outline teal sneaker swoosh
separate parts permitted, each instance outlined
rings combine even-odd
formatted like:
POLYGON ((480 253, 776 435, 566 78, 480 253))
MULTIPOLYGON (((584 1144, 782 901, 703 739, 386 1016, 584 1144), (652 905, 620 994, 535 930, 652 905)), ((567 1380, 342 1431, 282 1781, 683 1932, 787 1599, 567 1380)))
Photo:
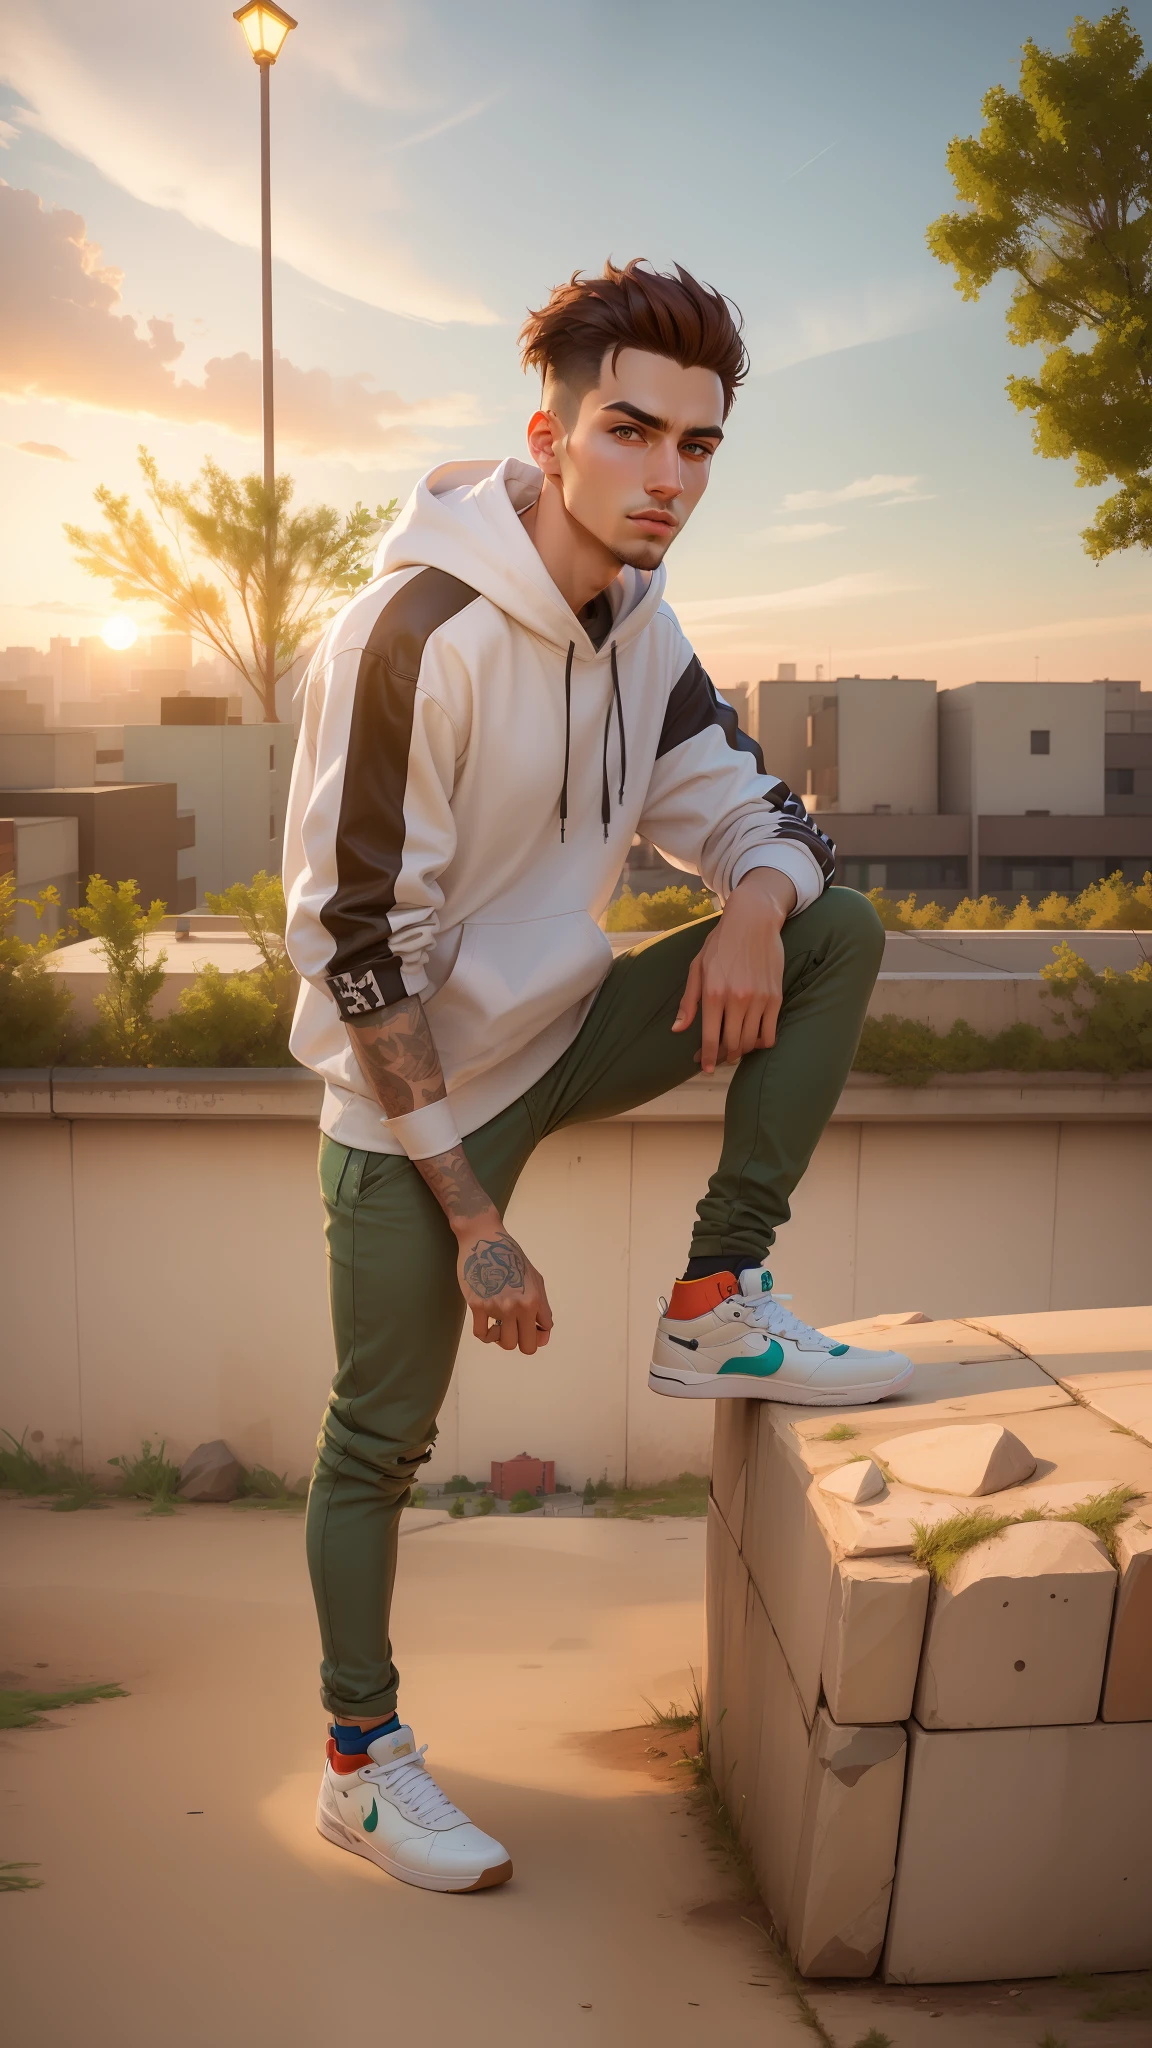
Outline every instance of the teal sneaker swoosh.
POLYGON ((756 1358, 732 1357, 719 1367, 717 1376, 733 1375, 737 1374, 750 1377, 769 1377, 779 1370, 784 1361, 784 1353, 779 1343, 772 1338, 766 1351, 756 1358))
POLYGON ((378 1824, 378 1811, 376 1802, 373 1796, 371 1811, 363 1820, 363 1827, 366 1832, 374 1832, 378 1824))

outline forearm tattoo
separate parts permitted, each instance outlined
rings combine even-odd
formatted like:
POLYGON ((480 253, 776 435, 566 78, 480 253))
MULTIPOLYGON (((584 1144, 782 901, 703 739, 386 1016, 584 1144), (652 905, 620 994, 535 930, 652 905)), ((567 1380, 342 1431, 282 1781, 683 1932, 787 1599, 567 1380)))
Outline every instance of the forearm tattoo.
POLYGON ((490 1212, 493 1208, 492 1200, 477 1180, 461 1145, 448 1152, 414 1162, 449 1221, 455 1224, 490 1212))
POLYGON ((411 997, 363 1020, 347 1022, 356 1057, 389 1117, 403 1115, 444 1098, 446 1090, 439 1058, 420 998, 411 997))
POLYGON ((490 1299, 506 1290, 523 1291, 525 1282, 525 1269, 523 1255, 512 1240, 503 1236, 498 1238, 478 1240, 464 1263, 463 1274, 465 1282, 473 1294, 481 1299, 490 1299))

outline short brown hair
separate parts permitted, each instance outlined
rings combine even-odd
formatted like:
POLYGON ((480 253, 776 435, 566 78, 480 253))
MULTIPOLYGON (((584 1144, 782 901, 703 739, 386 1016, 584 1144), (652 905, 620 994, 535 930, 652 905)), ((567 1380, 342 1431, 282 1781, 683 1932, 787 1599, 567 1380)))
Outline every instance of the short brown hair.
POLYGON ((553 374, 581 396, 597 382, 605 354, 611 349, 613 369, 620 352, 629 347, 672 358, 684 367, 702 367, 715 371, 723 387, 725 419, 749 368, 740 310, 715 289, 702 284, 677 263, 673 274, 656 271, 642 258, 633 258, 620 269, 608 259, 601 277, 589 278, 576 271, 568 283, 554 287, 544 308, 529 313, 519 336, 523 367, 553 374))

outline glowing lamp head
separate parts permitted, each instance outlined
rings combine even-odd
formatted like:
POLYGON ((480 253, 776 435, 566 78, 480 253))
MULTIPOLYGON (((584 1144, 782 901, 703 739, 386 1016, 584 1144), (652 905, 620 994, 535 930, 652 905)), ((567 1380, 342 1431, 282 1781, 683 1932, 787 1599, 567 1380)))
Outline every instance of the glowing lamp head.
POLYGON ((295 19, 271 0, 250 0, 248 4, 235 11, 234 18, 240 23, 255 61, 260 65, 270 65, 275 62, 289 32, 298 25, 295 19))
POLYGON ((127 614, 117 614, 106 621, 101 630, 101 637, 109 649, 119 652, 126 651, 133 646, 138 637, 138 628, 133 619, 127 614))

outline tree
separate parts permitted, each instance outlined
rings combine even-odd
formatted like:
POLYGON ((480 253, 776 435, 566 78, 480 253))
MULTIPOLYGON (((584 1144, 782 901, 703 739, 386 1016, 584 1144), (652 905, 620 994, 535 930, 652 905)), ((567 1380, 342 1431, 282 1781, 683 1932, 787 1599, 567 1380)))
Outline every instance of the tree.
POLYGON ((163 984, 166 952, 162 951, 149 963, 145 941, 166 916, 166 904, 155 899, 146 911, 138 902, 136 881, 125 879, 115 885, 94 874, 88 881, 85 904, 73 913, 76 921, 98 941, 108 966, 106 990, 93 999, 100 1022, 89 1045, 89 1055, 112 1064, 148 1066, 155 1048, 156 1027, 151 1008, 163 984))
POLYGON ((110 582, 117 598, 156 606, 171 629, 188 631, 215 650, 256 692, 266 722, 277 722, 276 683, 292 664, 302 645, 370 575, 376 541, 397 511, 396 499, 372 512, 359 503, 344 517, 327 504, 292 512, 293 479, 278 475, 272 494, 255 473, 236 480, 209 458, 191 488, 164 481, 154 459, 142 445, 137 456, 153 518, 102 484, 94 493, 104 524, 93 531, 66 523, 64 530, 83 569, 110 582), (215 577, 195 565, 197 560, 217 572, 215 577))
POLYGON ((1129 546, 1152 547, 1152 72, 1125 6, 1092 23, 1078 16, 1068 34, 1070 54, 1061 56, 1027 41, 1023 47, 1019 94, 996 86, 983 99, 984 126, 979 138, 954 138, 946 159, 965 213, 945 214, 928 228, 928 246, 941 262, 954 268, 961 296, 974 300, 1001 271, 1017 278, 1007 313, 1008 338, 1017 346, 1039 345, 1043 353, 1038 375, 1011 377, 1006 387, 1013 405, 1034 415, 1034 446, 1041 456, 1076 460, 1078 486, 1098 487, 1114 477, 1121 488, 1101 504, 1083 535, 1085 549, 1096 561, 1129 546))

